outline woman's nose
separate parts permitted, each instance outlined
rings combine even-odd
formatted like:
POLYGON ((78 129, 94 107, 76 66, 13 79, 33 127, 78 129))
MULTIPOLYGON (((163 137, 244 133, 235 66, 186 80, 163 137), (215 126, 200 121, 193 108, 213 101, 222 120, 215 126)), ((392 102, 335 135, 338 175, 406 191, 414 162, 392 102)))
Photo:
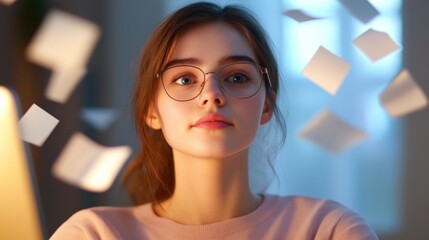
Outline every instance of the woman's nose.
POLYGON ((206 73, 206 80, 205 80, 203 88, 199 98, 199 103, 200 107, 204 107, 211 104, 215 104, 217 106, 223 106, 225 103, 225 98, 216 78, 216 75, 212 73, 206 73))

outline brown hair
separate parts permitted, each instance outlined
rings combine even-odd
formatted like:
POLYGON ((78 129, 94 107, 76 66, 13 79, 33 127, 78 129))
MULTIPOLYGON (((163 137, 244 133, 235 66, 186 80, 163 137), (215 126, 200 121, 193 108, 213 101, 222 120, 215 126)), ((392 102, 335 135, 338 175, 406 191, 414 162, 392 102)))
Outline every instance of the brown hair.
POLYGON ((231 6, 221 7, 213 3, 201 2, 192 4, 178 10, 163 22, 156 30, 148 41, 141 57, 134 97, 134 107, 135 123, 141 143, 140 151, 134 160, 129 164, 124 175, 123 183, 127 188, 132 201, 136 204, 141 204, 149 202, 158 203, 169 198, 172 194, 175 186, 173 157, 171 148, 166 141, 161 130, 154 130, 146 124, 147 113, 153 105, 159 85, 156 75, 165 65, 168 55, 172 50, 174 42, 188 30, 199 25, 220 22, 228 24, 241 33, 256 54, 258 64, 267 68, 272 85, 271 89, 266 85, 267 92, 272 104, 276 121, 280 127, 282 134, 280 146, 284 143, 286 133, 285 122, 275 103, 275 96, 271 91, 278 93, 279 75, 276 61, 262 28, 254 17, 244 8, 237 6, 231 6))

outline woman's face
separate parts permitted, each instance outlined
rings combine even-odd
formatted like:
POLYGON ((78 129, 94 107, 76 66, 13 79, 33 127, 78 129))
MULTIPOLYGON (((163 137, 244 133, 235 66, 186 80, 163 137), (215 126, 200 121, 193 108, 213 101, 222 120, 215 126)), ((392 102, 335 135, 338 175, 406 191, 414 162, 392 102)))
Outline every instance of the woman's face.
MULTIPOLYGON (((154 109, 150 111, 147 121, 149 125, 156 129, 161 129, 168 143, 172 148, 174 153, 195 157, 218 159, 227 157, 247 150, 255 138, 260 125, 270 121, 272 114, 272 108, 265 93, 264 82, 260 89, 255 95, 244 99, 236 98, 221 91, 217 81, 217 75, 208 72, 216 72, 224 66, 236 62, 236 59, 249 58, 256 62, 256 56, 247 42, 235 29, 225 23, 212 23, 214 24, 203 25, 188 31, 179 38, 167 62, 168 67, 184 64, 195 66, 201 69, 206 73, 206 83, 200 95, 189 101, 177 101, 169 97, 160 83, 154 109)), ((181 78, 173 84, 189 84, 189 78, 181 78)))

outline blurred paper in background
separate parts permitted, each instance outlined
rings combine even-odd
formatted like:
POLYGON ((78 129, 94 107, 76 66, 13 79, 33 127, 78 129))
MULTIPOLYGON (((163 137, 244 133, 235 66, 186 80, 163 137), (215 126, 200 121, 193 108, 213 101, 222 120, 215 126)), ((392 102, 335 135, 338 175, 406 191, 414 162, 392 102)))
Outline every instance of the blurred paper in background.
POLYGON ((46 17, 38 31, 32 40, 28 48, 28 55, 29 59, 47 68, 53 69, 57 68, 80 69, 86 65, 90 55, 100 34, 99 29, 96 25, 91 22, 65 12, 57 10, 52 10, 46 17))
POLYGON ((328 110, 324 110, 315 117, 300 131, 299 136, 310 141, 328 151, 335 154, 341 153, 355 144, 367 137, 367 133, 349 124, 328 110))
POLYGON ((86 108, 82 110, 81 114, 81 118, 86 122, 96 129, 100 131, 107 129, 118 117, 118 113, 115 109, 103 108, 86 108))
POLYGON ((50 81, 46 94, 48 99, 62 103, 66 100, 68 96, 73 89, 84 75, 87 63, 91 54, 100 35, 100 31, 98 26, 91 22, 62 11, 56 10, 52 10, 46 17, 38 31, 32 40, 27 50, 27 55, 30 60, 53 71, 53 75, 50 81), (73 83, 63 84, 69 80, 73 83), (60 88, 64 85, 64 89, 60 88))
POLYGON ((391 116, 395 117, 399 117, 410 113, 422 109, 427 106, 428 102, 427 98, 424 92, 418 85, 413 78, 407 69, 404 69, 398 74, 381 94, 381 102, 383 106, 391 116))
POLYGON ((320 46, 310 61, 304 69, 302 75, 306 77, 320 87, 332 95, 335 95, 337 91, 341 85, 348 72, 350 68, 350 64, 329 51, 325 47, 320 46))
POLYGON ((81 133, 75 133, 70 139, 60 154, 52 169, 54 176, 70 184, 81 188, 88 191, 97 192, 102 192, 108 190, 114 181, 122 167, 131 154, 131 148, 127 146, 107 147, 99 145, 81 133))
POLYGON ((373 61, 376 61, 393 52, 401 48, 397 43, 393 41, 387 33, 373 30, 374 29, 369 29, 354 40, 353 44, 357 47, 369 58, 373 61))
POLYGON ((366 0, 339 0, 342 5, 348 10, 348 12, 363 23, 368 23, 374 18, 379 15, 378 11, 371 3, 366 0))
POLYGON ((58 68, 53 70, 51 78, 46 88, 45 93, 46 98, 59 103, 65 103, 73 91, 82 79, 86 72, 86 69, 66 69, 58 68))
POLYGON ((33 104, 22 117, 19 122, 19 128, 20 126, 22 140, 33 144, 37 146, 41 147, 59 122, 59 120, 52 116, 44 110, 35 104, 33 104))
POLYGON ((286 11, 282 14, 289 17, 293 19, 298 22, 304 22, 309 21, 322 19, 322 18, 310 16, 310 15, 302 11, 302 10, 295 9, 293 10, 286 11))

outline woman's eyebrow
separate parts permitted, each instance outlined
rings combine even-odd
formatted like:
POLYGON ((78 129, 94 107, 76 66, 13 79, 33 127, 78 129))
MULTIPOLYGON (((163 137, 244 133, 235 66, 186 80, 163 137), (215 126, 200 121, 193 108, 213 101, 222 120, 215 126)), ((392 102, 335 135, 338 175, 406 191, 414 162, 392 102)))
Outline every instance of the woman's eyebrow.
POLYGON ((256 61, 250 57, 246 55, 233 55, 231 56, 227 56, 223 58, 219 61, 219 65, 224 65, 237 62, 246 62, 255 63, 256 65, 256 61))
MULTIPOLYGON (((239 62, 246 62, 255 63, 256 65, 256 61, 250 57, 246 55, 232 55, 230 56, 226 56, 219 60, 218 63, 221 66, 232 63, 239 62)), ((173 66, 186 64, 187 65, 202 65, 202 61, 196 58, 185 58, 181 59, 173 59, 166 63, 165 67, 164 68, 166 69, 173 66)))
POLYGON ((178 65, 186 64, 191 65, 200 65, 201 63, 202 62, 198 59, 194 58, 185 58, 183 59, 173 59, 166 63, 165 67, 164 68, 166 69, 173 66, 178 65))

